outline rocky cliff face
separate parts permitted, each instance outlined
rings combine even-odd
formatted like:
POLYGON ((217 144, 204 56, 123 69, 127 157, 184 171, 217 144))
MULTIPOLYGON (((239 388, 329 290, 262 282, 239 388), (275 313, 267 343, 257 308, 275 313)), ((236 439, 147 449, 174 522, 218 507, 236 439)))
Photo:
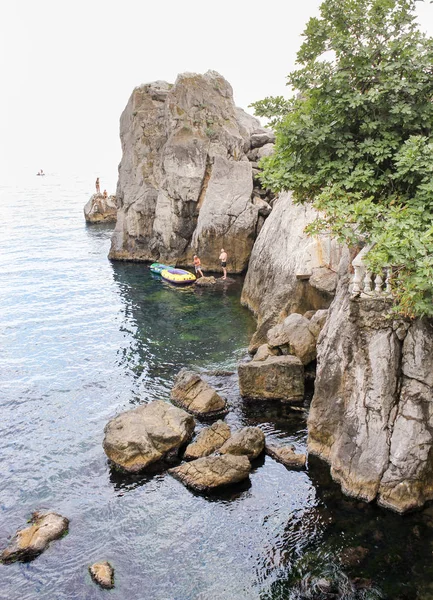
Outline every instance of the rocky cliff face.
POLYGON ((219 269, 218 257, 222 247, 228 252, 230 272, 240 272, 246 268, 264 209, 260 196, 254 189, 253 170, 255 155, 248 157, 251 149, 260 148, 273 141, 273 134, 259 126, 259 122, 234 105, 232 88, 222 76, 212 70, 203 75, 188 73, 179 75, 174 85, 159 81, 135 89, 121 117, 120 128, 123 155, 119 168, 117 195, 119 205, 117 224, 112 240, 110 258, 121 260, 154 260, 181 265, 192 264, 192 255, 196 253, 200 255, 204 269, 219 269))
POLYGON ((316 386, 308 421, 309 437, 309 451, 330 462, 332 477, 340 483, 345 493, 370 501, 377 498, 378 503, 399 512, 418 507, 433 496, 433 323, 427 320, 405 322, 389 318, 390 301, 377 299, 351 298, 348 291, 349 279, 349 258, 342 260, 338 293, 330 308, 327 321, 319 338, 316 386))
POLYGON ((290 193, 283 193, 273 204, 272 212, 264 224, 254 245, 242 293, 241 302, 249 307, 258 318, 258 330, 249 347, 253 350, 266 341, 266 333, 269 328, 293 312, 303 313, 309 310, 315 310, 328 307, 334 295, 336 276, 327 266, 339 265, 340 249, 336 244, 324 238, 313 238, 306 235, 303 230, 317 215, 310 206, 294 205, 290 193))

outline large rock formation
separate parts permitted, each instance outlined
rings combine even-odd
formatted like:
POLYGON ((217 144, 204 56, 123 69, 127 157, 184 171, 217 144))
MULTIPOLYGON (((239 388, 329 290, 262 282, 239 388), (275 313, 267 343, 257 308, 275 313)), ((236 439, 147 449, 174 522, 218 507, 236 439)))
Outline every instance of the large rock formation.
POLYGON ((136 472, 150 468, 163 461, 177 456, 178 450, 191 439, 195 426, 195 421, 193 417, 183 410, 163 401, 156 401, 122 413, 108 422, 104 430, 105 436, 103 442, 104 450, 110 460, 118 467, 128 472, 136 472))
POLYGON ((119 169, 117 193, 119 205, 117 225, 112 240, 110 259, 158 261, 169 264, 191 265, 193 253, 199 254, 206 270, 219 269, 218 257, 222 246, 229 254, 228 266, 230 272, 240 272, 246 268, 263 208, 253 201, 258 194, 253 191, 253 164, 247 155, 252 147, 263 147, 274 140, 272 133, 260 127, 258 121, 234 106, 232 87, 222 76, 212 70, 203 75, 188 73, 179 75, 174 85, 159 81, 141 86, 135 89, 121 117, 120 132, 123 154, 119 169))
POLYGON ((382 505, 399 512, 403 512, 421 505, 433 496, 433 322, 426 320, 417 320, 411 323, 393 319, 390 314, 390 302, 385 298, 368 299, 364 297, 352 298, 349 294, 349 260, 347 255, 342 261, 338 291, 319 339, 316 387, 308 421, 309 437, 308 444, 310 452, 330 462, 332 477, 339 482, 346 493, 369 501, 376 499, 382 505))
POLYGON ((332 300, 334 294, 330 280, 336 276, 328 267, 337 267, 341 253, 338 245, 326 238, 313 238, 304 233, 305 227, 315 219, 317 213, 309 206, 297 205, 293 203, 290 193, 283 193, 274 202, 272 212, 266 221, 254 245, 242 293, 241 302, 249 307, 258 318, 258 330, 251 343, 250 350, 255 351, 257 347, 265 342, 267 330, 293 312, 302 313, 309 310, 327 308, 332 300), (326 278, 326 285, 322 284, 318 287, 309 284, 309 279, 317 273, 316 280, 322 282, 326 278))

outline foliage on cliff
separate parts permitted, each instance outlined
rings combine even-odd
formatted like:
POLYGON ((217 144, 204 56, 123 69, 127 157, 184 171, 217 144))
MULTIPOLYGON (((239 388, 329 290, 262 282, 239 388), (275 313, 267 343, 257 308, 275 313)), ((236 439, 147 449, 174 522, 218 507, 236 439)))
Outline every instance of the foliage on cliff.
POLYGON ((277 137, 275 154, 263 160, 263 184, 276 191, 293 190, 296 201, 313 203, 324 215, 310 228, 311 233, 328 231, 347 244, 362 241, 375 244, 367 256, 370 267, 378 269, 385 265, 397 265, 393 286, 397 311, 407 315, 433 315, 433 40, 420 32, 415 21, 415 0, 325 0, 320 7, 320 18, 310 18, 303 35, 305 39, 297 55, 298 69, 289 74, 288 81, 294 92, 293 99, 267 98, 253 104, 257 115, 268 117, 275 128, 277 137))

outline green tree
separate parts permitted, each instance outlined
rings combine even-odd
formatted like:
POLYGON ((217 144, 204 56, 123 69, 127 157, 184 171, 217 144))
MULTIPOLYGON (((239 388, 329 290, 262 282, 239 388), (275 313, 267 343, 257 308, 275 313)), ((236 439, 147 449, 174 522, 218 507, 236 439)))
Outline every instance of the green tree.
POLYGON ((253 104, 257 115, 268 117, 276 132, 275 154, 262 160, 263 184, 275 191, 293 190, 295 201, 312 203, 324 215, 308 229, 312 233, 327 231, 343 242, 351 244, 361 241, 374 244, 366 259, 373 270, 389 264, 396 266, 393 288, 396 311, 411 316, 433 315, 433 40, 419 31, 415 19, 415 0, 325 0, 320 7, 320 18, 310 18, 303 35, 305 39, 297 55, 298 68, 287 77, 294 94, 291 99, 267 98, 253 104))

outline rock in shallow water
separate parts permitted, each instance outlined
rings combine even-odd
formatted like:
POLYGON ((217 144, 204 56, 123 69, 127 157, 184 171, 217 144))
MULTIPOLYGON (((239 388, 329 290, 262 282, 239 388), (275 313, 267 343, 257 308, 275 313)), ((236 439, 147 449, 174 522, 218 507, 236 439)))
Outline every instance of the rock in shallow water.
POLYGON ((182 369, 177 375, 171 393, 171 398, 172 402, 193 414, 205 418, 210 418, 221 415, 226 413, 226 401, 206 382, 195 372, 182 369))
POLYGON ((251 459, 257 458, 263 450, 265 445, 265 437, 263 432, 257 427, 245 427, 234 433, 224 444, 219 450, 220 454, 244 455, 251 459))
POLYGON ((294 356, 286 355, 288 356, 269 356, 265 361, 254 361, 239 364, 238 369, 240 393, 244 398, 261 399, 272 399, 286 401, 298 402, 302 400, 304 395, 304 369, 300 360, 294 356))
POLYGON ((296 453, 293 446, 284 446, 266 445, 266 453, 273 458, 285 466, 290 469, 301 469, 305 467, 306 461, 306 455, 296 453))
POLYGON ((90 566, 89 569, 90 574, 93 580, 104 589, 110 589, 114 588, 114 570, 110 563, 106 561, 98 563, 96 563, 90 566))
POLYGON ((229 438, 231 434, 230 427, 224 422, 219 420, 211 426, 204 429, 200 432, 195 440, 186 449, 184 456, 184 460, 191 460, 210 455, 221 447, 229 438))
POLYGON ((205 277, 201 277, 196 280, 195 285, 199 287, 208 287, 212 286, 216 284, 216 280, 214 276, 203 276, 205 277))
POLYGON ((2 553, 0 557, 3 563, 10 563, 16 561, 27 561, 34 558, 44 551, 50 542, 63 536, 68 530, 69 520, 54 512, 43 514, 37 512, 33 513, 30 526, 17 532, 8 547, 2 553))
POLYGON ((129 472, 135 472, 146 469, 159 462, 165 460, 178 453, 179 448, 185 444, 191 439, 195 426, 194 418, 186 412, 163 401, 156 401, 151 403, 123 413, 113 419, 106 425, 103 446, 108 458, 118 466, 129 472))
POLYGON ((248 478, 251 469, 250 462, 246 456, 236 456, 229 454, 225 455, 214 455, 201 458, 171 469, 168 472, 186 486, 197 491, 210 491, 233 484, 240 482, 248 478))
POLYGON ((117 218, 117 204, 116 197, 112 195, 105 198, 103 194, 93 194, 84 207, 84 212, 85 218, 88 223, 97 223, 104 222, 108 223, 110 222, 115 223, 117 218))

